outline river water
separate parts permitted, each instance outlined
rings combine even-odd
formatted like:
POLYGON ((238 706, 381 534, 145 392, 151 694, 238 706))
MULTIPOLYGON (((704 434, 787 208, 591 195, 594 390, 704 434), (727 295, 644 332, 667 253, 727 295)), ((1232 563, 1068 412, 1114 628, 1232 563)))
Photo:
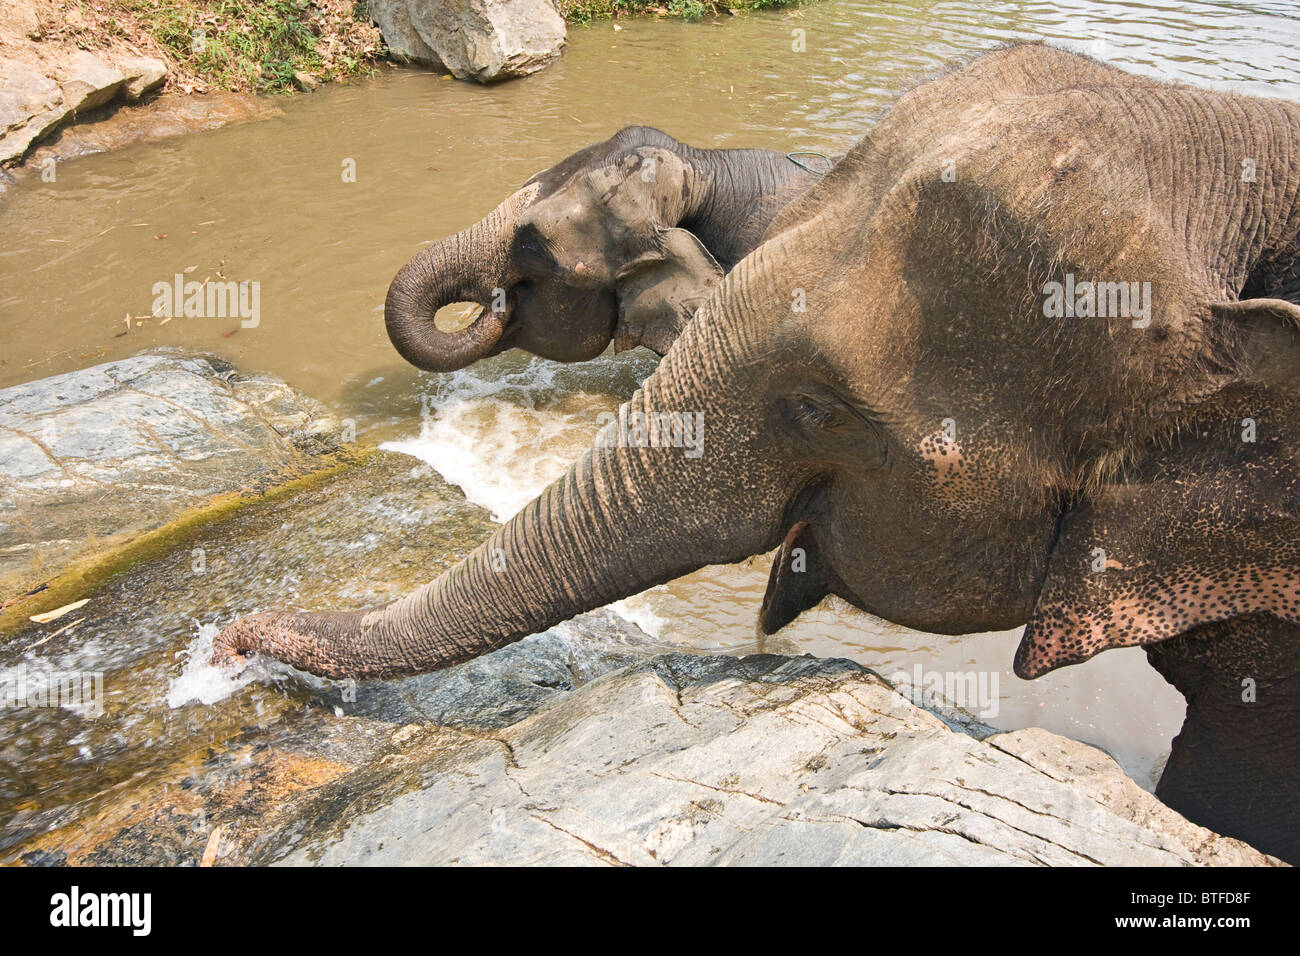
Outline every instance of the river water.
MULTIPOLYGON (((655 125, 694 145, 845 151, 898 92, 948 61, 1012 39, 1049 39, 1147 75, 1300 100, 1300 23, 1292 0, 1144 2, 899 2, 828 0, 799 9, 696 24, 646 20, 572 27, 564 58, 534 78, 483 88, 416 71, 383 70, 370 80, 284 101, 282 117, 67 162, 51 184, 32 178, 0 203, 1 387, 166 345, 204 349, 247 369, 277 374, 356 422, 360 437, 421 460, 502 521, 576 459, 596 433, 598 413, 614 408, 655 365, 641 350, 573 367, 510 353, 451 376, 417 373, 398 359, 382 331, 382 301, 393 272, 422 245, 474 222, 536 171, 632 122, 655 125), (248 329, 237 320, 152 318, 153 286, 177 276, 259 281, 260 322, 248 329)), ((999 682, 982 716, 997 727, 1042 726, 1105 747, 1146 787, 1182 720, 1182 699, 1155 675, 1138 649, 1118 651, 1026 684, 1009 673, 1017 633, 940 637, 897 628, 830 601, 801 618, 764 649, 851 657, 885 674, 981 671, 999 682)), ((769 559, 760 557, 740 566, 707 569, 622 603, 618 610, 663 640, 701 651, 750 652, 769 559)), ((149 663, 148 695, 160 705, 179 671, 185 621, 163 663, 149 663)), ((310 546, 278 557, 297 603, 311 603, 328 585, 284 568, 306 564, 310 546)), ((463 552, 485 534, 479 523, 467 520, 446 529, 445 549, 463 552)), ((166 644, 154 625, 125 657, 136 660, 166 644)), ((149 723, 149 734, 192 733, 202 718, 191 713, 170 732, 149 723)), ((316 493, 363 496, 355 480, 316 493)), ((356 588, 338 595, 344 602, 375 596, 356 588)), ((104 631, 102 643, 133 639, 104 631)))

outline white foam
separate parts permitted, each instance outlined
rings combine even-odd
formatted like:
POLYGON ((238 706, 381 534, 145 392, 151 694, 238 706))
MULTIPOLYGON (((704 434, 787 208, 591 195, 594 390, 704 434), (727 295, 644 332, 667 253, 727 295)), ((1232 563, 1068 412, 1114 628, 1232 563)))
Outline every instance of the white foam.
POLYGON ((469 500, 491 511, 494 521, 505 522, 561 475, 587 449, 598 429, 597 413, 617 406, 612 397, 583 391, 571 392, 555 387, 556 364, 534 358, 518 369, 480 371, 479 364, 455 373, 443 380, 435 393, 426 398, 420 435, 413 439, 382 443, 381 448, 410 455, 432 466, 446 481, 461 488, 469 500))
POLYGON ((667 588, 661 585, 613 603, 608 606, 615 614, 634 624, 643 632, 656 640, 660 639, 670 622, 655 610, 655 605, 667 595, 667 588))
MULTIPOLYGON (((494 370, 485 362, 447 376, 434 395, 427 396, 420 435, 412 439, 382 443, 381 448, 410 455, 432 466, 446 481, 459 487, 470 501, 490 510, 495 521, 505 522, 561 475, 587 450, 599 426, 598 413, 614 409, 618 402, 608 394, 570 390, 556 385, 557 365, 534 357, 520 368, 504 371, 494 370)), ((610 604, 612 610, 657 639, 669 622, 654 610, 655 599, 648 593, 610 604)))
POLYGON ((264 674, 251 665, 235 676, 211 664, 210 660, 214 640, 219 632, 214 624, 199 625, 196 621, 196 635, 180 655, 186 659, 181 674, 171 682, 165 700, 169 707, 176 708, 192 701, 204 704, 212 704, 224 699, 264 674))

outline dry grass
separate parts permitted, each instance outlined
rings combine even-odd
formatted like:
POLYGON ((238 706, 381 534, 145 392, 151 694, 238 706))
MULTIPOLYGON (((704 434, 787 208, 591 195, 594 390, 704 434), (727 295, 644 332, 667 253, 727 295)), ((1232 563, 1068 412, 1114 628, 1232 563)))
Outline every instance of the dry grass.
POLYGON ((273 92, 290 90, 295 72, 303 72, 325 81, 366 73, 385 53, 378 30, 358 13, 356 0, 44 0, 39 4, 48 14, 41 17, 45 41, 96 51, 125 48, 164 59, 169 67, 168 88, 182 92, 206 92, 210 90, 273 92))

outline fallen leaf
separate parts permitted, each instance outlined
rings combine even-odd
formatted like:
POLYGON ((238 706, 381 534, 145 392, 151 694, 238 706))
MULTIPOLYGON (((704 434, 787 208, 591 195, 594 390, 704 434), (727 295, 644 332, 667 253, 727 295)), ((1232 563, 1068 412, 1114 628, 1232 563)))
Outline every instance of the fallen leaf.
POLYGON ((82 599, 82 600, 66 605, 51 611, 36 615, 30 616, 29 620, 36 623, 47 623, 83 606, 88 603, 90 599, 82 599))

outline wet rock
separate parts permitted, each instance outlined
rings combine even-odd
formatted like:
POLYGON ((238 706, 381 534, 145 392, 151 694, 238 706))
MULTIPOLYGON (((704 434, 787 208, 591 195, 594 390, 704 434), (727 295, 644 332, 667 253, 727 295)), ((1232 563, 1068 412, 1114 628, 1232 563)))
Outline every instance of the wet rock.
POLYGON ((491 730, 507 727, 553 703, 594 678, 671 650, 607 609, 599 609, 492 653, 449 669, 390 682, 368 684, 356 694, 356 701, 343 709, 350 715, 376 718, 400 724, 422 724, 491 730))
POLYGON ((282 110, 269 98, 237 93, 211 93, 200 97, 165 93, 146 104, 114 110, 109 106, 75 124, 63 126, 34 147, 18 171, 23 176, 40 169, 48 161, 60 162, 137 143, 151 142, 189 133, 282 115, 282 110))
POLYGON ((1240 843, 1194 826, 1137 787, 1100 751, 1037 729, 975 739, 909 702, 875 674, 849 661, 762 655, 740 658, 669 654, 597 678, 520 722, 490 733, 420 725, 398 729, 377 762, 316 788, 305 802, 280 808, 252 841, 231 848, 226 862, 352 864, 637 864, 1258 865, 1277 862, 1240 843))
POLYGON ((527 75, 541 69, 560 55, 566 37, 565 24, 551 0, 370 0, 369 9, 394 59, 447 70, 458 78, 485 82, 527 75))
POLYGON ((314 92, 320 85, 318 80, 310 74, 302 71, 294 72, 293 79, 293 84, 300 92, 314 92))
POLYGON ((49 576, 78 556, 109 542, 148 531, 219 495, 239 491, 275 473, 311 467, 311 458, 332 449, 335 424, 320 406, 276 380, 242 375, 218 360, 169 352, 155 352, 0 390, 0 456, 7 464, 0 481, 0 588, 11 594, 49 576))

